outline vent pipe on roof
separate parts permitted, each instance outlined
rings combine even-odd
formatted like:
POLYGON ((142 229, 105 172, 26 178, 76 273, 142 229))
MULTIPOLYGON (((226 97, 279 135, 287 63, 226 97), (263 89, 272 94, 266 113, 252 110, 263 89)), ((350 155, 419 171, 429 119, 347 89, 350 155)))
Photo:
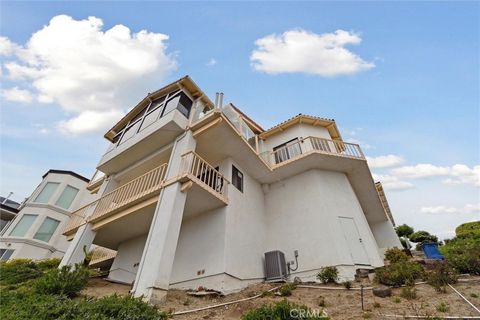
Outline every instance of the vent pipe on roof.
POLYGON ((220 93, 218 92, 217 92, 215 97, 215 101, 214 106, 216 108, 218 108, 218 105, 220 93))
POLYGON ((221 108, 223 107, 223 101, 224 93, 222 92, 220 92, 219 96, 218 107, 221 108))

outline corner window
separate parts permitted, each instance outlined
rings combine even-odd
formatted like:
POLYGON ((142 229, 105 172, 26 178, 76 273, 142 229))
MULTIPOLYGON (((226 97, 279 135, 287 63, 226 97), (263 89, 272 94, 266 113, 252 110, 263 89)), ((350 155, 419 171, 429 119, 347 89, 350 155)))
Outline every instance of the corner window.
POLYGON ((79 191, 80 190, 69 185, 67 185, 60 196, 57 200, 55 204, 55 205, 60 207, 64 209, 68 209, 79 191))
POLYGON ((34 202, 41 203, 48 203, 51 197, 57 188, 59 184, 60 183, 48 182, 47 182, 40 193, 37 196, 34 201, 34 202))
POLYGON ((21 237, 25 236, 25 235, 35 220, 37 216, 38 215, 24 214, 20 219, 13 229, 10 234, 10 236, 21 237))
POLYGON ((9 259, 12 255, 14 251, 15 250, 5 249, 0 249, 0 259, 1 261, 5 261, 9 259))
POLYGON ((36 233, 33 238, 39 240, 47 242, 49 242, 52 236, 60 223, 60 221, 47 217, 43 222, 42 224, 36 233))
POLYGON ((239 171, 236 167, 232 165, 232 183, 239 191, 243 192, 243 173, 239 171))

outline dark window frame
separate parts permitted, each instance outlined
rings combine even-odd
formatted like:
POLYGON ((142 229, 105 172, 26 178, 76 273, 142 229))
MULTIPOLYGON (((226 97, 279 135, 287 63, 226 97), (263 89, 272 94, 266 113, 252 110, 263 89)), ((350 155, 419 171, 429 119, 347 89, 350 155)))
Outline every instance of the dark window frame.
POLYGON ((232 166, 232 185, 236 187, 239 191, 243 193, 244 191, 244 174, 238 168, 233 165, 232 166))

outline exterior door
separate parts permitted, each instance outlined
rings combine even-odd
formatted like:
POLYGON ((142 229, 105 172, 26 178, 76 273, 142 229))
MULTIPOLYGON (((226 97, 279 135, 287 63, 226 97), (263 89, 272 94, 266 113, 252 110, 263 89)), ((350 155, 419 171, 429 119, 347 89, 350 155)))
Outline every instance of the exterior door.
POLYGON ((356 226, 354 219, 345 217, 339 217, 340 224, 342 228, 343 232, 345 238, 351 255, 353 260, 354 264, 358 264, 369 265, 370 263, 361 237, 356 226))

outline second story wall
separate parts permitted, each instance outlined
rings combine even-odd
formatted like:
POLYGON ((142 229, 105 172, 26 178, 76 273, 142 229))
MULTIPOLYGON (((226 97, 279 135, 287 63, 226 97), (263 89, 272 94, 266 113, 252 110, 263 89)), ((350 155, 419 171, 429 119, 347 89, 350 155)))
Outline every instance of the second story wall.
POLYGON ((263 151, 272 151, 276 147, 293 140, 293 139, 297 139, 306 138, 310 136, 322 138, 327 139, 332 139, 327 129, 323 127, 319 126, 315 126, 306 124, 297 124, 290 127, 285 130, 270 137, 263 141, 263 151))

